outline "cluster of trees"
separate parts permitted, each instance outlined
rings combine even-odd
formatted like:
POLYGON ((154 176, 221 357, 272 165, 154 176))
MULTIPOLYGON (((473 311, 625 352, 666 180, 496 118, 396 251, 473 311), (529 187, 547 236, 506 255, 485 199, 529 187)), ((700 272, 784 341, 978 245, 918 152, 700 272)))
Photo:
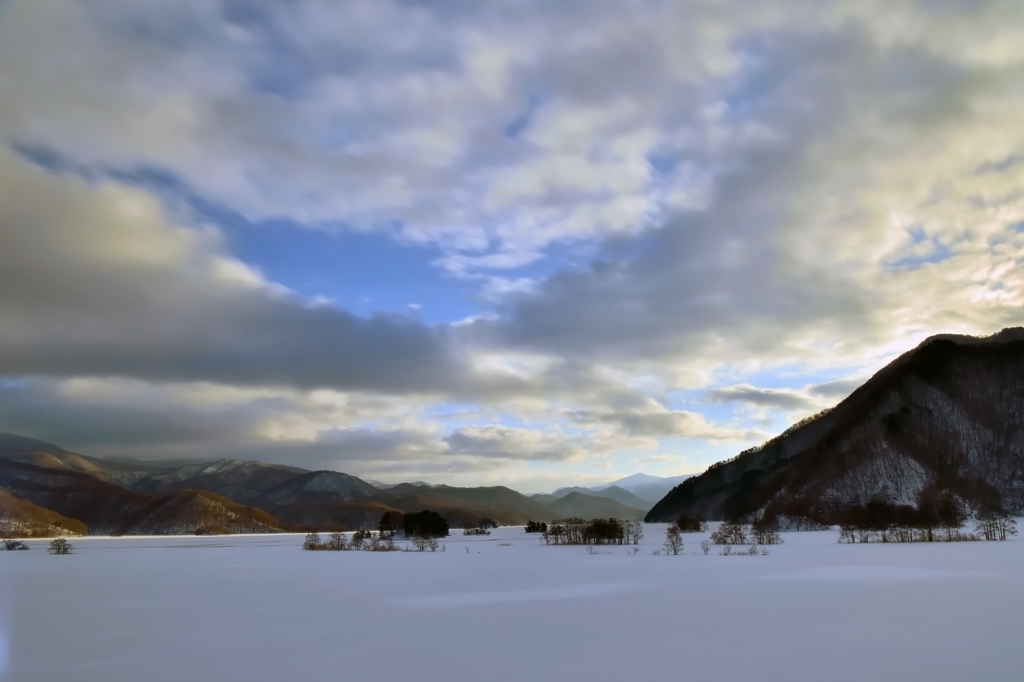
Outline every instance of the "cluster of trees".
POLYGON ((717 545, 771 545, 783 543, 777 518, 761 516, 753 520, 749 527, 735 521, 723 522, 717 530, 711 533, 710 542, 717 545))
POLYGON ((405 514, 402 519, 402 528, 404 535, 408 538, 434 538, 447 537, 449 533, 449 524, 440 514, 434 511, 425 510, 417 513, 405 514))
POLYGON ((498 528, 498 523, 487 517, 481 519, 475 524, 466 526, 463 531, 463 535, 489 535, 490 533, 489 528, 498 528))
POLYGON ((400 549, 395 543, 395 538, 399 531, 410 540, 416 551, 437 551, 441 546, 437 538, 449 536, 449 524, 441 515, 433 511, 425 510, 417 513, 403 514, 396 512, 385 512, 378 523, 378 531, 360 530, 354 531, 348 540, 342 532, 332 532, 325 542, 319 534, 314 532, 308 533, 303 544, 303 549, 313 551, 339 551, 354 550, 377 551, 399 551, 400 549))
MULTIPOLYGON (((397 512, 384 512, 378 524, 378 533, 385 538, 393 538, 399 533, 410 539, 417 537, 434 538, 445 537, 449 536, 449 523, 438 512, 425 510, 417 513, 404 514, 397 512)), ((480 520, 476 527, 482 528, 497 527, 496 523, 491 519, 485 518, 480 520)))
POLYGON ((777 518, 773 517, 769 518, 762 516, 754 520, 751 526, 750 535, 756 545, 766 545, 781 544, 785 541, 781 538, 780 531, 780 525, 777 518))
POLYGON ((733 521, 728 521, 722 523, 710 536, 710 540, 713 544, 722 545, 745 545, 749 543, 747 530, 745 526, 733 521))
POLYGON ((680 533, 686 533, 705 532, 709 529, 707 522, 703 520, 683 515, 673 523, 680 533))
POLYGON ((548 527, 545 522, 540 522, 528 521, 525 527, 525 533, 543 533, 547 532, 548 527))
POLYGON ((332 532, 326 541, 317 533, 307 533, 302 549, 312 551, 365 551, 380 552, 403 551, 437 551, 441 545, 436 537, 415 536, 411 538, 412 549, 403 549, 394 543, 394 537, 380 533, 376 533, 366 530, 360 530, 353 533, 349 540, 340 532, 332 532))
POLYGON ((1012 518, 1005 514, 1000 514, 992 512, 980 514, 975 530, 987 541, 1006 541, 1008 536, 1019 534, 1016 528, 1016 521, 1012 518))
POLYGON ((643 535, 643 524, 635 521, 622 521, 614 518, 585 520, 575 517, 555 522, 541 531, 544 544, 561 545, 594 545, 629 544, 638 545, 643 535))
POLYGON ((29 546, 23 542, 18 540, 12 540, 8 539, 3 541, 4 546, 4 550, 9 551, 19 551, 28 550, 29 546))

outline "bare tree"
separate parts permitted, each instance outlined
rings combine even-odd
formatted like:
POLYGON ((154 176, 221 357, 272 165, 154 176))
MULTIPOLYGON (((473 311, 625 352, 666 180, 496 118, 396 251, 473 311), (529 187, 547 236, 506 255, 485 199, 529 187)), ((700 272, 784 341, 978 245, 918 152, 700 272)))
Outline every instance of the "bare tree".
POLYGON ((755 543, 760 545, 779 544, 784 542, 780 534, 780 526, 776 517, 766 520, 763 516, 752 523, 751 530, 755 543))
POLYGON ((683 549, 683 541, 678 527, 674 524, 670 524, 666 532, 666 538, 663 544, 666 554, 678 555, 683 549))
POLYGON ((330 536, 330 540, 328 541, 327 548, 334 551, 342 551, 347 549, 347 543, 344 535, 340 532, 333 532, 330 536))
POLYGON ((633 545, 638 545, 643 536, 643 524, 638 521, 631 521, 624 524, 626 529, 627 535, 626 543, 632 542, 633 545))
POLYGON ((364 543, 371 535, 370 531, 366 530, 357 530, 352 534, 350 547, 355 550, 359 550, 363 549, 364 543))
POLYGON ((323 541, 318 533, 311 532, 307 534, 303 543, 303 549, 313 551, 319 550, 323 548, 323 541))

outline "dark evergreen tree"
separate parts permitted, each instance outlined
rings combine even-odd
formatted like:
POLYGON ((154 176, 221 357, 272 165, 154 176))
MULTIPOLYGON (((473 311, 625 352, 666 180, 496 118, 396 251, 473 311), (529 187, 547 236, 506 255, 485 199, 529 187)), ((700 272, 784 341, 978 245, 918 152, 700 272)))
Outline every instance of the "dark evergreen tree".
POLYGON ((420 512, 411 514, 405 514, 403 518, 403 532, 408 537, 435 538, 449 536, 449 524, 441 515, 433 511, 425 510, 420 512))

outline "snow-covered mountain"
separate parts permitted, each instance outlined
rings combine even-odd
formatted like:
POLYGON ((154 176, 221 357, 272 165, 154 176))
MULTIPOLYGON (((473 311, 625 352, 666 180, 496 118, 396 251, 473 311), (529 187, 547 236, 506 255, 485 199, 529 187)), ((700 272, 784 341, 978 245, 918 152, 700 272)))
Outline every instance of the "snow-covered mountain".
POLYGON ((669 477, 662 477, 641 473, 637 473, 601 486, 596 486, 591 490, 599 491, 615 486, 623 489, 640 498, 656 503, 666 496, 670 490, 685 480, 691 478, 694 474, 687 474, 669 477))

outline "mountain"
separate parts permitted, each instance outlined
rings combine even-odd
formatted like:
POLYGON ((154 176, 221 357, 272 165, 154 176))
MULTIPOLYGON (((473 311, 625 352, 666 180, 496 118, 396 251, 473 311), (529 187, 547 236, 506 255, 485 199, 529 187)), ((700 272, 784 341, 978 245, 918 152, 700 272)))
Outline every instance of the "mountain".
POLYGON ((647 511, 653 506, 654 501, 644 499, 616 485, 612 485, 599 489, 592 489, 577 487, 560 488, 550 495, 553 499, 548 501, 549 503, 562 498, 571 493, 576 492, 593 497, 598 497, 613 500, 626 507, 647 511))
POLYGON ((209 491, 183 490, 159 496, 123 522, 116 532, 120 534, 220 534, 277 532, 281 530, 281 523, 266 512, 239 504, 209 491))
POLYGON ((0 537, 15 537, 19 538, 36 537, 50 537, 62 535, 84 535, 87 531, 86 525, 79 521, 65 517, 57 513, 39 506, 21 498, 4 488, 0 488, 0 537))
POLYGON ((651 503, 655 503, 662 499, 672 488, 692 476, 691 474, 669 477, 660 477, 642 473, 638 473, 612 482, 603 486, 599 486, 591 489, 595 493, 614 487, 620 488, 638 497, 651 503))
MULTIPOLYGON (((408 513, 429 510, 442 514, 454 528, 469 525, 488 518, 507 526, 532 521, 551 521, 569 516, 634 519, 640 517, 653 503, 619 486, 609 484, 598 490, 564 489, 551 496, 527 496, 503 486, 463 488, 419 482, 376 486, 357 477, 334 471, 313 471, 282 465, 232 459, 203 462, 165 462, 111 461, 70 452, 56 445, 11 434, 0 434, 0 485, 14 494, 22 506, 30 504, 55 515, 52 527, 93 534, 188 533, 214 528, 229 532, 269 532, 277 529, 330 531, 375 527, 384 512, 408 513), (57 516, 65 519, 75 530, 61 524, 57 516)), ((626 483, 641 486, 662 481, 656 477, 629 478, 626 483)))
MULTIPOLYGON (((280 529, 281 523, 264 512, 234 502, 216 494, 204 491, 178 491, 164 495, 153 495, 126 489, 98 478, 88 473, 0 459, 0 484, 5 492, 61 517, 42 521, 81 534, 147 534, 192 533, 204 528, 225 529, 232 532, 262 532, 280 529)), ((39 517, 39 512, 29 509, 32 514, 39 517)))
POLYGON ((58 469, 86 473, 101 480, 121 485, 130 485, 142 478, 152 471, 153 467, 138 463, 127 463, 110 461, 86 456, 67 451, 55 445, 13 434, 0 432, 0 457, 11 461, 32 464, 50 469, 58 469))
POLYGON ((614 518, 639 521, 644 519, 644 510, 627 507, 612 499, 597 497, 574 491, 548 505, 549 509, 554 512, 557 518, 577 517, 586 519, 599 518, 614 518))
POLYGON ((834 408, 799 423, 776 438, 709 468, 706 472, 677 486, 648 513, 647 522, 668 521, 684 515, 714 519, 737 517, 761 510, 829 522, 845 511, 872 502, 919 505, 944 495, 956 495, 970 511, 998 505, 1016 514, 1024 508, 1024 329, 1014 327, 989 337, 942 335, 932 337, 886 366, 834 408))
POLYGON ((463 488, 440 485, 429 486, 425 485, 401 484, 380 492, 377 498, 403 512, 415 512, 427 509, 438 511, 457 526, 477 522, 483 518, 490 518, 502 525, 518 525, 530 520, 548 521, 554 518, 552 511, 545 505, 509 488, 502 486, 463 488))

